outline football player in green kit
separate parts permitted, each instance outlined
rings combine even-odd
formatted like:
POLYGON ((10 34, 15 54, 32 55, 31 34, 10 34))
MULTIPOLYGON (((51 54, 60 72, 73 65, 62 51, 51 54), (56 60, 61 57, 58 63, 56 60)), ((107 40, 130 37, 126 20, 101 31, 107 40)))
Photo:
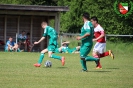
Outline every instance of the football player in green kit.
POLYGON ((34 44, 38 44, 47 37, 45 36, 48 36, 49 40, 49 44, 47 48, 41 51, 40 57, 38 61, 39 62, 33 65, 36 67, 40 67, 45 54, 46 53, 48 52, 48 56, 51 58, 53 58, 61 61, 62 62, 62 66, 64 66, 65 62, 65 57, 57 56, 54 54, 53 55, 53 51, 54 53, 57 48, 58 43, 57 45, 57 43, 58 35, 55 29, 47 25, 47 22, 42 22, 41 25, 44 30, 44 33, 42 37, 38 42, 34 42, 34 44))
POLYGON ((77 37, 77 40, 81 40, 82 44, 80 50, 80 56, 81 60, 80 60, 82 67, 82 71, 85 72, 83 71, 87 72, 87 68, 86 61, 94 61, 98 64, 99 59, 97 58, 95 58, 87 55, 89 54, 91 50, 93 45, 93 40, 92 42, 94 33, 92 32, 94 32, 94 28, 91 22, 89 21, 90 17, 88 13, 84 13, 82 16, 84 23, 83 27, 81 28, 81 32, 80 36, 77 37))

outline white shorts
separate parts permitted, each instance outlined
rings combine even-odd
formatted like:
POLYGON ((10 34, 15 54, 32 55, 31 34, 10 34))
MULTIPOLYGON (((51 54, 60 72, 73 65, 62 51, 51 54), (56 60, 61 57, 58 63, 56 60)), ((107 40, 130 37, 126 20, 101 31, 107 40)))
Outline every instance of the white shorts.
POLYGON ((97 42, 94 46, 93 51, 96 52, 100 53, 100 54, 104 53, 105 47, 106 47, 106 43, 101 43, 97 42))

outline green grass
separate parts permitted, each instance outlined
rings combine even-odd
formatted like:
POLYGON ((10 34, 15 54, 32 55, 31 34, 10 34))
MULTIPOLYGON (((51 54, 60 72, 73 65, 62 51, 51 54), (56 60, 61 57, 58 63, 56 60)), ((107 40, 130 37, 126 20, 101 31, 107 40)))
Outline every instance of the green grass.
POLYGON ((81 66, 79 60, 79 54, 58 54, 56 55, 65 56, 66 58, 66 63, 64 67, 61 66, 61 62, 60 61, 49 58, 48 58, 47 54, 45 54, 45 58, 41 67, 39 68, 35 68, 32 64, 36 63, 39 57, 40 53, 29 53, 23 52, 19 53, 11 52, 0 52, 0 88, 132 88, 133 86, 133 54, 132 50, 133 50, 132 44, 118 44, 108 43, 107 48, 107 49, 111 48, 114 52, 115 56, 115 60, 113 60, 109 57, 102 58, 101 61, 103 68, 104 69, 98 70, 94 69, 95 67, 95 63, 93 62, 88 62, 87 64, 89 72, 80 72, 81 68, 81 66), (53 64, 51 68, 45 68, 43 64, 47 60, 48 60, 52 61, 52 65, 53 64))

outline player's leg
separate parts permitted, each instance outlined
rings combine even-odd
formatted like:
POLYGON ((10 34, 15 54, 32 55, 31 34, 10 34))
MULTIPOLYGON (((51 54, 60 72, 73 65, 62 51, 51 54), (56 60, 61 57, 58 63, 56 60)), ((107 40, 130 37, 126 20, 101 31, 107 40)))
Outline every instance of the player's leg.
POLYGON ((39 58, 38 63, 34 64, 35 67, 40 67, 44 57, 44 54, 48 52, 48 49, 43 49, 45 50, 42 50, 39 58))
POLYGON ((26 41, 23 42, 25 48, 25 52, 29 51, 27 49, 28 46, 26 41))
POLYGON ((92 46, 93 45, 89 46, 82 45, 80 49, 80 56, 81 60, 80 60, 83 70, 83 71, 87 71, 87 68, 86 61, 94 61, 98 62, 99 59, 89 56, 87 56, 91 50, 92 46))
POLYGON ((114 59, 114 55, 112 51, 113 50, 109 50, 101 54, 99 54, 99 56, 100 58, 105 57, 110 55, 112 59, 114 59))
POLYGON ((62 53, 62 47, 58 48, 56 48, 55 53, 62 53))
POLYGON ((18 44, 16 44, 13 46, 13 50, 15 50, 16 52, 21 49, 18 48, 18 44))
POLYGON ((71 48, 71 53, 78 53, 75 51, 79 51, 80 50, 80 46, 78 46, 76 47, 72 49, 71 48))
POLYGON ((13 46, 8 46, 8 51, 12 52, 13 50, 13 46))
MULTIPOLYGON (((87 61, 95 61, 97 66, 99 64, 99 60, 101 60, 97 57, 88 56, 84 59, 87 61)), ((90 53, 92 46, 91 44, 90 46, 86 46, 87 53, 85 54, 88 55, 90 53)))
POLYGON ((61 60, 62 57, 58 56, 54 54, 53 55, 53 51, 48 51, 48 55, 51 59, 52 58, 56 59, 61 60))
POLYGON ((80 46, 77 46, 76 49, 78 52, 80 50, 80 46))
POLYGON ((9 50, 8 46, 5 47, 5 52, 8 52, 9 50))
POLYGON ((96 63, 96 69, 102 69, 102 66, 100 62, 99 53, 93 50, 93 57, 98 58, 99 58, 99 61, 94 63, 96 63))
POLYGON ((93 57, 98 58, 99 58, 98 64, 96 61, 97 67, 96 65, 96 69, 102 69, 101 63, 100 62, 100 58, 99 54, 103 52, 104 52, 104 47, 103 49, 102 44, 97 42, 94 46, 93 51, 93 57))
POLYGON ((56 45, 49 45, 48 48, 48 54, 50 58, 52 58, 56 59, 61 60, 62 64, 63 67, 65 63, 65 57, 58 56, 52 53, 56 51, 56 49, 58 49, 56 45))

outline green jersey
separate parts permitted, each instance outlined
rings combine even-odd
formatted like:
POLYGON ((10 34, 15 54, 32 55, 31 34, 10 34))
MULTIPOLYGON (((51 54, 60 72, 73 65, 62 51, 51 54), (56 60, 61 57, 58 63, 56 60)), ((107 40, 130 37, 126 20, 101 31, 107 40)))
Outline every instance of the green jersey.
POLYGON ((81 33, 80 36, 82 36, 86 34, 87 33, 91 35, 87 37, 86 37, 82 39, 82 45, 84 45, 88 46, 93 44, 93 41, 92 41, 94 33, 94 28, 91 22, 89 21, 87 21, 87 23, 86 21, 81 29, 81 33))
POLYGON ((47 26, 44 30, 44 34, 43 35, 44 37, 48 36, 49 40, 49 45, 53 45, 51 44, 57 45, 58 34, 57 33, 55 29, 49 26, 47 26))

